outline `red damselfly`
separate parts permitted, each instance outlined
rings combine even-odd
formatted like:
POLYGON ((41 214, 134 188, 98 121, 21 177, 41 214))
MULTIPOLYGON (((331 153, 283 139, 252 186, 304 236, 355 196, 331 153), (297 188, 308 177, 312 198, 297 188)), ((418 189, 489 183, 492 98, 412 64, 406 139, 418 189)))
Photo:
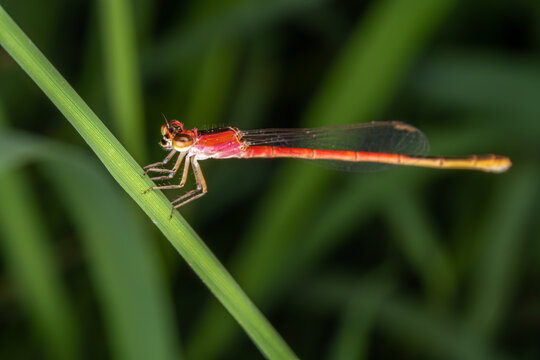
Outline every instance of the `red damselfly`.
POLYGON ((498 173, 506 171, 512 164, 509 158, 497 155, 474 155, 463 157, 439 157, 425 156, 429 147, 427 139, 421 131, 408 124, 400 122, 375 122, 340 126, 298 129, 264 129, 243 131, 233 127, 229 127, 206 130, 191 129, 185 130, 182 123, 176 120, 165 121, 161 128, 162 138, 160 145, 166 150, 170 151, 164 160, 145 166, 145 174, 149 172, 166 174, 150 178, 154 180, 168 180, 174 177, 184 162, 181 180, 177 185, 154 186, 146 191, 182 188, 186 183, 190 164, 196 181, 196 188, 187 192, 172 202, 173 207, 171 217, 175 209, 206 194, 207 186, 198 161, 209 159, 248 158, 295 158, 319 161, 337 169, 349 171, 366 171, 377 170, 390 165, 415 166, 445 169, 464 169, 498 173), (172 169, 163 168, 178 152, 178 157, 172 169))

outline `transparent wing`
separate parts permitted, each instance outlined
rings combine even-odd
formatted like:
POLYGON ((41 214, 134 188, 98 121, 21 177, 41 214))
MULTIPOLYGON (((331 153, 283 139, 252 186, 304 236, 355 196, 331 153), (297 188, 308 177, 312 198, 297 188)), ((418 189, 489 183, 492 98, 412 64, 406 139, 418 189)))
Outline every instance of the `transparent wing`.
MULTIPOLYGON (((243 141, 249 146, 275 146, 293 148, 304 148, 341 151, 339 150, 385 153, 394 153, 410 155, 425 155, 429 150, 428 140, 422 132, 413 126, 400 122, 373 122, 360 124, 316 128, 294 129, 268 129, 250 130, 241 132, 243 141)), ((316 164, 336 169, 350 171, 371 171, 383 169, 393 165, 372 163, 320 160, 316 160, 316 164)))

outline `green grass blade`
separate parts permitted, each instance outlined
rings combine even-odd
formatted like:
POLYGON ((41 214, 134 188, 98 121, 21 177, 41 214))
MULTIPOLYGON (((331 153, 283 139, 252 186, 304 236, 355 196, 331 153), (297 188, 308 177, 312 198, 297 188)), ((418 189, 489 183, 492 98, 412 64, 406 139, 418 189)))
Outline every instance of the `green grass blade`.
POLYGON ((210 47, 201 60, 198 70, 198 74, 196 83, 192 92, 191 99, 187 113, 183 119, 186 124, 218 124, 223 117, 226 105, 232 91, 232 85, 234 82, 234 76, 238 67, 239 53, 239 48, 238 44, 229 43, 225 44, 220 43, 210 47))
POLYGON ((127 0, 118 0, 114 1, 100 0, 98 4, 100 19, 103 51, 107 77, 109 106, 112 110, 112 120, 122 142, 134 157, 139 160, 144 160, 144 133, 142 88, 139 77, 138 53, 136 49, 136 37, 132 2, 127 0))
POLYGON ((142 196, 142 192, 152 186, 152 182, 147 178, 141 177, 142 169, 119 143, 91 110, 6 13, 0 7, 0 43, 38 85, 70 122, 85 140, 117 181, 145 212, 219 300, 244 329, 264 354, 271 358, 295 358, 295 356, 279 335, 249 299, 234 280, 183 218, 177 215, 169 221, 170 203, 161 192, 152 192, 142 196))
MULTIPOLYGON (((66 290, 63 285, 59 271, 55 265, 55 258, 50 247, 50 241, 39 210, 36 206, 35 197, 27 177, 21 172, 16 170, 11 171, 6 167, 0 166, 0 239, 1 253, 8 271, 13 278, 13 282, 35 328, 51 358, 62 359, 72 359, 80 356, 80 330, 75 321, 75 315, 66 290)), ((4 112, 0 110, 0 126, 4 127, 5 119, 4 112)), ((5 133, 3 128, 0 133, 5 133)))
POLYGON ((36 331, 50 358, 61 359, 70 359, 77 358, 80 353, 79 345, 80 341, 79 335, 80 329, 75 325, 73 309, 54 262, 55 258, 49 245, 50 242, 39 219, 39 210, 35 207, 31 187, 26 178, 17 172, 6 173, 2 171, 0 178, 0 197, 2 201, 0 208, 0 218, 2 254, 7 270, 11 276, 21 302, 25 306, 32 324, 36 331))
POLYGON ((243 74, 240 80, 236 97, 233 101, 231 113, 231 123, 241 129, 247 129, 260 127, 261 120, 268 109, 273 98, 277 81, 275 79, 278 73, 277 66, 274 65, 273 60, 276 50, 275 44, 269 39, 262 37, 250 42, 247 46, 247 63, 242 70, 243 74))

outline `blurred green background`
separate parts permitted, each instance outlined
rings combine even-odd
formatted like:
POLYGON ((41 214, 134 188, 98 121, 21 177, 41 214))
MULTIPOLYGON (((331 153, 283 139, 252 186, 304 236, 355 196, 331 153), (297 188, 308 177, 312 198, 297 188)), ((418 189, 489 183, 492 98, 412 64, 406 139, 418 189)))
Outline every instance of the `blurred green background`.
MULTIPOLYGON (((230 125, 242 128, 313 126, 400 119, 421 128, 429 138, 433 155, 505 154, 515 163, 509 173, 498 175, 472 172, 398 168, 378 173, 337 173, 294 160, 206 161, 202 163, 210 193, 182 209, 182 213, 301 359, 535 359, 540 357, 540 224, 535 219, 539 210, 540 62, 540 3, 532 0, 504 1, 401 0, 357 1, 293 0, 203 0, 186 2, 137 0, 66 1, 4 0, 1 4, 143 167, 166 156, 158 145, 163 115, 183 121, 187 127, 207 128, 230 125)), ((0 358, 251 359, 263 356, 151 222, 117 184, 71 126, 4 50, 0 52, 0 358)))

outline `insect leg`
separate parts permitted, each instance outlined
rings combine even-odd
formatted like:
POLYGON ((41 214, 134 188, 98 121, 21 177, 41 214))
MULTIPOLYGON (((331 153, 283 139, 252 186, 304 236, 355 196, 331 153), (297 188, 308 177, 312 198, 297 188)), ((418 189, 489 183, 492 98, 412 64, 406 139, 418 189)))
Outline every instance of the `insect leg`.
POLYGON ((199 164, 197 160, 193 158, 192 162, 192 166, 196 182, 196 189, 192 190, 181 196, 177 200, 172 201, 173 207, 171 213, 170 218, 172 218, 174 211, 178 208, 192 201, 201 197, 207 193, 207 186, 199 164), (177 206, 173 204, 178 203, 177 206))
MULTIPOLYGON (((192 156, 188 156, 185 158, 183 174, 180 184, 176 185, 172 185, 154 186, 146 190, 143 194, 153 190, 158 190, 177 189, 182 188, 186 182, 189 168, 190 160, 192 156)), ((179 164, 178 167, 180 166, 179 164)))
POLYGON ((159 162, 153 163, 143 167, 145 171, 142 176, 146 175, 149 172, 171 172, 171 170, 166 169, 162 169, 159 167, 163 166, 169 162, 172 158, 176 152, 176 150, 172 150, 166 157, 164 160, 159 162))
POLYGON ((176 174, 186 154, 185 152, 182 153, 180 153, 174 166, 171 170, 161 171, 163 172, 167 172, 170 174, 161 176, 153 177, 150 179, 155 181, 158 180, 164 180, 173 178, 176 174))

